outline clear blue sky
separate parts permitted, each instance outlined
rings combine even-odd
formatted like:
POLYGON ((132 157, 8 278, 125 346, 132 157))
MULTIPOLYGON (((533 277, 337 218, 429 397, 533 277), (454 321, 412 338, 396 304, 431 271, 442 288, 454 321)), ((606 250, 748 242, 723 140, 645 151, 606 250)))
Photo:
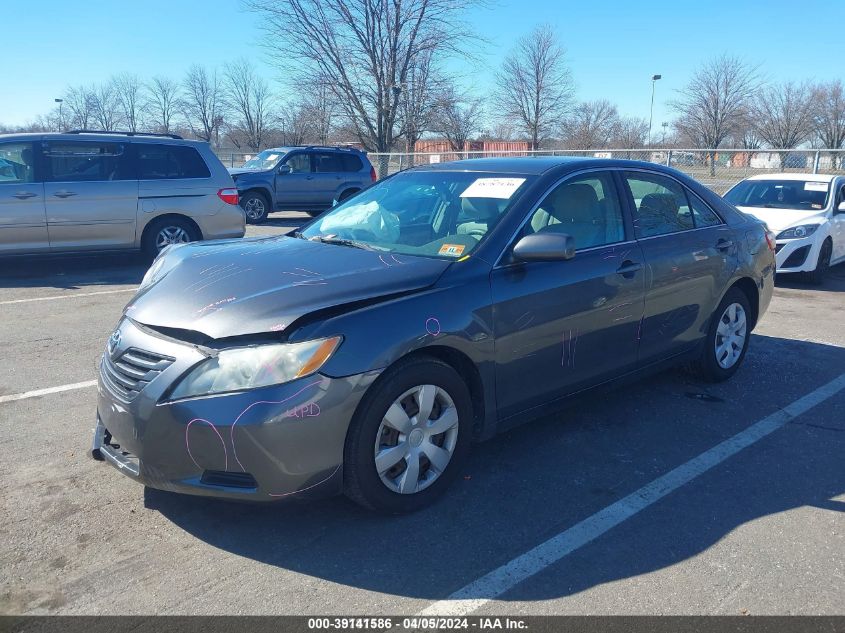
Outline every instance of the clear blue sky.
MULTIPOLYGON (((491 42, 481 54, 485 66, 470 73, 481 94, 490 93, 485 85, 514 39, 540 22, 549 22, 558 29, 582 100, 606 98, 618 104, 621 114, 648 117, 652 74, 662 73, 655 102, 655 129, 672 115, 665 104, 701 61, 721 52, 736 54, 760 66, 769 79, 845 79, 845 0, 606 0, 598 2, 563 0, 494 0, 490 8, 474 10, 466 19, 491 42)), ((243 10, 239 0, 144 0, 137 2, 90 0, 84 3, 65 0, 34 0, 3 3, 3 80, 0 92, 0 123, 21 124, 50 109, 67 84, 93 83, 125 70, 144 76, 163 74, 179 78, 193 62, 213 66, 241 56, 254 58, 272 82, 278 78, 257 42, 260 36, 256 16, 243 10)))

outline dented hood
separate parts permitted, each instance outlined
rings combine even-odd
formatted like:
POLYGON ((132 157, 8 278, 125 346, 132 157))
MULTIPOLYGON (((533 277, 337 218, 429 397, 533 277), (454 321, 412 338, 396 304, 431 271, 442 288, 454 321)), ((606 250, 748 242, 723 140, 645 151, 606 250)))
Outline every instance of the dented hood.
POLYGON ((445 260, 390 254, 281 236, 256 240, 237 240, 194 243, 173 248, 164 254, 150 285, 142 287, 124 311, 134 321, 151 326, 195 331, 215 339, 242 335, 286 330, 296 319, 318 310, 425 288, 433 284, 451 263, 445 260))

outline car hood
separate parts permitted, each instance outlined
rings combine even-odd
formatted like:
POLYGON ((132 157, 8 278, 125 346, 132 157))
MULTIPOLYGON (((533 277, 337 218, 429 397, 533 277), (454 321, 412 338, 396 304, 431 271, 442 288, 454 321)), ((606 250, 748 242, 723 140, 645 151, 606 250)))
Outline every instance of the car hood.
POLYGON ((249 174, 251 175, 264 174, 269 172, 270 170, 251 169, 245 168, 227 168, 228 173, 233 176, 249 174))
POLYGON ((199 332, 213 339, 268 332, 283 332, 297 319, 314 311, 421 289, 431 286, 450 265, 450 261, 384 253, 281 236, 263 239, 199 242, 173 248, 163 255, 153 282, 141 289, 125 309, 125 314, 134 321, 153 327, 172 328, 199 332))
POLYGON ((758 207, 749 207, 739 206, 738 209, 743 212, 753 216, 766 224, 770 230, 778 233, 789 227, 799 224, 816 222, 821 223, 825 220, 823 212, 816 210, 804 210, 778 209, 758 207))

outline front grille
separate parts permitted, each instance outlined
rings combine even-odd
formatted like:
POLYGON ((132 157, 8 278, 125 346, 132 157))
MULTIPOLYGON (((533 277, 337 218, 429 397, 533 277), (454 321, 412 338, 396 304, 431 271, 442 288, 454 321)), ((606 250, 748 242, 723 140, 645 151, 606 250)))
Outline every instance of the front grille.
POLYGON ((130 347, 116 358, 111 358, 108 352, 104 353, 101 364, 101 376, 104 382, 115 395, 127 402, 133 400, 148 384, 173 363, 175 359, 130 347))
POLYGON ((201 478, 201 484, 249 489, 253 489, 257 488, 257 483, 253 476, 249 473, 241 473, 218 471, 213 471, 205 470, 201 478))

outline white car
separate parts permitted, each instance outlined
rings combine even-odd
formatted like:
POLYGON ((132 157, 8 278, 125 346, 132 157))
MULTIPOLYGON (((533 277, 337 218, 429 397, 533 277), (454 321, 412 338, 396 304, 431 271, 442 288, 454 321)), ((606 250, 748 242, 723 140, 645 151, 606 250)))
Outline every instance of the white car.
POLYGON ((724 198, 740 210, 762 220, 776 235, 776 257, 777 273, 804 273, 812 283, 821 283, 830 266, 845 261, 845 176, 799 173, 756 175, 741 181, 725 194, 724 198))

